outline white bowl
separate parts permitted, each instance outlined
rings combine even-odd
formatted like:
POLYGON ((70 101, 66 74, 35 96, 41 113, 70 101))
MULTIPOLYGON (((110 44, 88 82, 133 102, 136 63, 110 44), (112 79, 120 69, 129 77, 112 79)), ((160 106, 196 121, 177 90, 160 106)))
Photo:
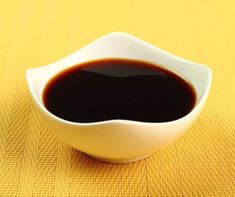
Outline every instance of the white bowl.
POLYGON ((81 151, 95 158, 100 160, 118 163, 124 163, 138 160, 146 157, 152 154, 161 147, 168 144, 173 141, 187 130, 199 114, 205 102, 210 88, 212 76, 211 70, 206 66, 183 59, 162 50, 126 33, 121 33, 117 32, 106 35, 81 49, 62 59, 49 65, 37 68, 29 69, 26 72, 27 83, 34 102, 38 109, 43 119, 47 124, 50 129, 56 132, 58 136, 68 144, 81 151), (44 106, 42 100, 42 95, 43 89, 47 83, 54 75, 63 70, 76 64, 96 59, 109 58, 123 58, 143 60, 160 65, 170 70, 177 72, 186 78, 195 88, 197 97, 196 104, 192 111, 184 117, 170 122, 154 123, 150 123, 135 121, 117 119, 99 122, 89 123, 77 123, 64 120, 50 113, 44 106))

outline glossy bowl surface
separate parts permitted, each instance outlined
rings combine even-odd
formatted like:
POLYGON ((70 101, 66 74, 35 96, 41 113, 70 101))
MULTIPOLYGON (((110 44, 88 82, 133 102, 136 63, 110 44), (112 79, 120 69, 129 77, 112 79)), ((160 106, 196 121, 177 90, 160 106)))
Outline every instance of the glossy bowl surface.
POLYGON ((188 129, 199 114, 203 107, 209 92, 212 78, 212 74, 210 68, 204 65, 189 61, 171 54, 126 33, 116 32, 102 37, 81 49, 62 59, 52 64, 27 70, 26 75, 27 82, 32 98, 40 113, 43 119, 47 124, 50 129, 57 133, 58 136, 68 144, 81 151, 97 159, 110 162, 119 163, 123 163, 135 161, 146 157, 152 154, 161 147, 167 145, 181 135, 188 129), (50 113, 44 106, 42 100, 42 96, 43 90, 48 81, 55 75, 65 69, 83 62, 106 58, 122 58, 142 60, 156 64, 180 74, 193 85, 196 91, 197 97, 196 105, 190 113, 183 117, 174 121, 159 123, 150 123, 128 120, 123 120, 119 119, 90 123, 77 123, 64 120, 50 113))

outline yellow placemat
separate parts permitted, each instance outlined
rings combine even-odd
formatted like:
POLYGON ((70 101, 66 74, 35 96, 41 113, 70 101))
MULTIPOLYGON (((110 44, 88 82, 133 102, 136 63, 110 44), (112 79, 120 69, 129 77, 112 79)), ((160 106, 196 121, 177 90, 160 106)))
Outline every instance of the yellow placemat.
POLYGON ((0 2, 0 196, 150 196, 235 196, 235 23, 234 0, 139 0, 20 0, 10 0, 0 2), (126 31, 182 57, 209 65, 213 71, 213 83, 208 101, 202 113, 189 131, 174 143, 156 153, 147 159, 135 163, 124 165, 117 165, 97 162, 61 142, 46 126, 41 120, 31 101, 26 87, 25 76, 26 68, 44 65, 59 59, 83 46, 96 38, 112 31, 126 31))

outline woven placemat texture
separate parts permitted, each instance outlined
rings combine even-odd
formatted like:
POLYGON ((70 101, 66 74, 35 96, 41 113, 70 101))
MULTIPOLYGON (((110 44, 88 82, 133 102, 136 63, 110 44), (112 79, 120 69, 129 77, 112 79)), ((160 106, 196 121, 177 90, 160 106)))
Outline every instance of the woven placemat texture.
POLYGON ((78 0, 13 0, 1 2, 0 11, 0 157, 0 196, 139 196, 230 196, 235 196, 235 26, 235 1, 229 0, 188 1, 184 0, 175 1, 167 0, 162 1, 154 0, 121 0, 117 1, 103 0, 96 1, 78 0), (200 116, 190 129, 174 143, 158 151, 150 157, 139 162, 122 165, 105 163, 96 161, 65 144, 45 125, 31 101, 27 88, 25 78, 25 69, 32 67, 36 67, 50 63, 63 57, 99 37, 113 31, 126 31, 184 58, 200 62, 209 65, 213 72, 213 83, 207 103, 200 116))

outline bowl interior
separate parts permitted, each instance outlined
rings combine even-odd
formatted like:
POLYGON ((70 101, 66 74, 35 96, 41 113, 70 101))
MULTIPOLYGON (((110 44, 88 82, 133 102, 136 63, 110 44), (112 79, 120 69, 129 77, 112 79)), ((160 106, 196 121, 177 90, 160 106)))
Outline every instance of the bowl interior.
POLYGON ((211 78, 211 73, 210 69, 206 66, 200 64, 185 60, 162 50, 139 39, 135 37, 125 33, 111 33, 95 41, 81 49, 62 59, 52 64, 34 69, 29 69, 27 72, 27 80, 31 91, 38 101, 42 104, 42 95, 43 89, 49 79, 57 73, 69 67, 79 63, 96 59, 111 58, 121 58, 141 60, 147 61, 158 65, 178 73, 181 75, 192 84, 196 91, 197 97, 196 106, 200 101, 204 95, 206 95, 209 89, 211 78))

